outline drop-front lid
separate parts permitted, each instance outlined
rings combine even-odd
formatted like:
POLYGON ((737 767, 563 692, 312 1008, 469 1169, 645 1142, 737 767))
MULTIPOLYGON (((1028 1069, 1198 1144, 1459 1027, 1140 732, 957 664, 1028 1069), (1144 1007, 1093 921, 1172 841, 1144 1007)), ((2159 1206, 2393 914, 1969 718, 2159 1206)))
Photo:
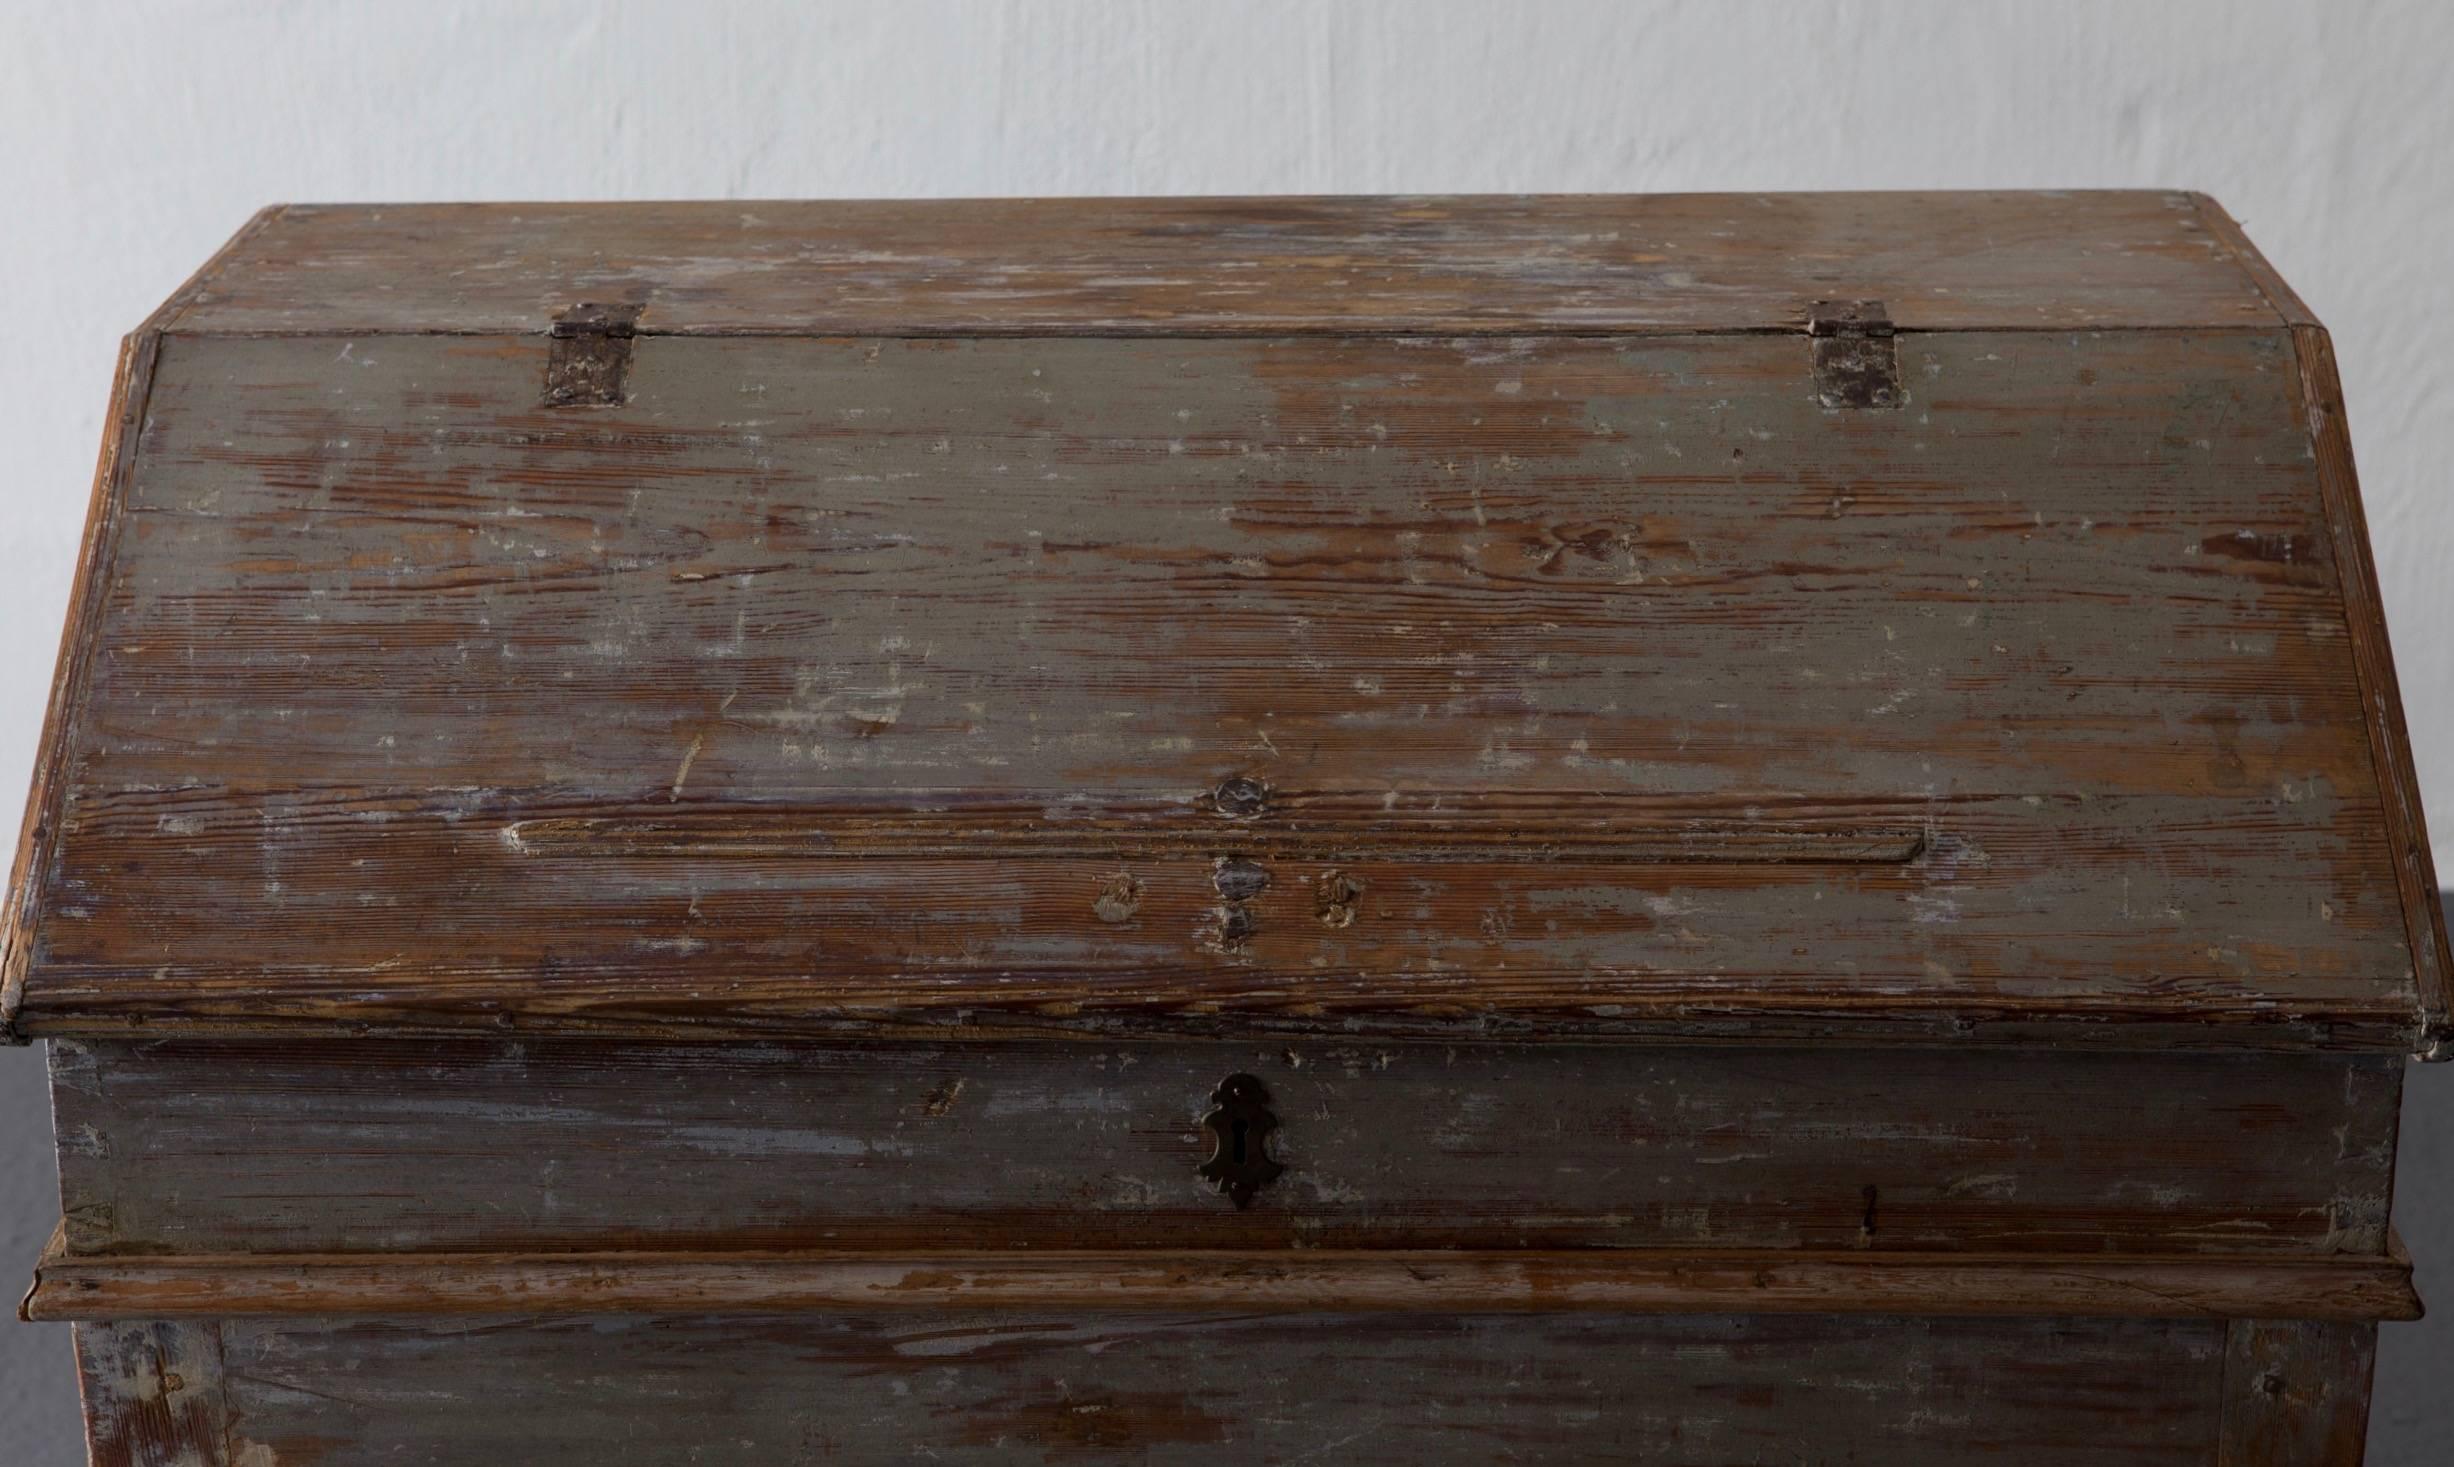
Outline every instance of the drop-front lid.
POLYGON ((2433 1049, 2447 1030, 2443 937, 2326 338, 2220 211, 2198 196, 2123 193, 271 209, 130 342, 5 932, 0 1005, 18 1035, 501 1028, 671 1033, 1248 1034, 2433 1049))

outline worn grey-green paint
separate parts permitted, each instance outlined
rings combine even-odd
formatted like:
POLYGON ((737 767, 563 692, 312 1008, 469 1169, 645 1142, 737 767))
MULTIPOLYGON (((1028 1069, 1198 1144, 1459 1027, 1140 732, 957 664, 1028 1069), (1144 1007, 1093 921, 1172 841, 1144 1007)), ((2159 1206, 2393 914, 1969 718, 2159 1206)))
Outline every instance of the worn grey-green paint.
POLYGON ((2213 1322, 1650 1317, 989 1317, 911 1319, 627 1318, 539 1323, 228 1324, 223 1328, 238 1465, 517 1462, 543 1467, 624 1464, 887 1462, 1125 1464, 1479 1463, 1881 1463, 1935 1467, 1994 1459, 2030 1467, 2201 1467, 2210 1461, 2224 1359, 2224 1326, 2213 1322))
POLYGON ((2375 1252, 2383 1247, 2399 1064, 2368 1059, 1471 1045, 919 1045, 836 1047, 360 1040, 337 1056, 325 1045, 256 1042, 54 1045, 56 1112, 72 1242, 83 1251, 186 1253, 606 1247, 1491 1247, 1678 1246, 2185 1252, 2375 1252), (1217 1084, 1238 1071, 1262 1076, 1281 1124, 1271 1147, 1289 1171, 1239 1212, 1195 1175, 1212 1146, 1199 1121, 1217 1084))
POLYGON ((516 1014, 779 1024, 964 1009, 1139 1019, 1321 1011, 1391 1024, 1537 1011, 1596 1033, 1708 1016, 1722 1000, 1809 1013, 2039 1013, 2185 1029, 2193 1013, 2295 1044, 2395 1030, 2413 987, 2383 830, 2285 336, 2006 332, 1908 338, 1909 409, 1834 417, 1804 385, 1802 343, 1782 338, 1152 341, 641 339, 623 409, 539 409, 542 344, 518 338, 171 338, 164 345, 110 580, 28 987, 28 1016, 351 1014, 403 1023, 516 1014), (1523 836, 1521 849, 1476 859, 1358 838, 1352 922, 1315 921, 1307 891, 1332 862, 1281 862, 1247 943, 1222 937, 1210 862, 1035 848, 1032 830, 1123 821, 1238 850, 1200 797, 1236 773, 1281 790, 1523 836), (624 822, 802 810, 821 835, 796 852, 646 853, 618 838, 624 822), (1916 844, 1893 868, 1711 856, 1711 831, 1774 821, 1837 834, 1896 828, 1916 844), (1005 800, 1024 823, 964 860, 825 838, 831 817, 956 832, 979 801, 1005 800), (1628 824, 1701 831, 1700 860, 1539 855, 1547 841, 1628 824), (603 848, 523 843, 530 822, 576 815, 611 828, 603 848), (1103 918, 1098 893, 1122 874, 1147 893, 1132 921, 1103 918))

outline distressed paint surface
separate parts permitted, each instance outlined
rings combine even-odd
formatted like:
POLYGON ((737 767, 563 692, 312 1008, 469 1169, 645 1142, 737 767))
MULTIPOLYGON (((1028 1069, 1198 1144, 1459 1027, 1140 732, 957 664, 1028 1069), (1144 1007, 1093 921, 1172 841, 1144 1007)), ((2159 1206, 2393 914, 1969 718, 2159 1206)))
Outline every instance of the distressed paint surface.
POLYGON ((2219 231, 2222 212, 2199 195, 2148 190, 2053 194, 1943 193, 1530 197, 972 200, 285 207, 181 304, 170 329, 205 332, 527 331, 578 299, 644 302, 643 330, 690 332, 837 334, 1189 334, 1292 330, 1344 332, 1777 329, 1798 324, 1803 302, 1836 294, 1885 299, 1908 329, 2232 326, 2270 321, 2272 310, 2219 231), (432 269, 436 238, 451 241, 451 269, 432 269))
POLYGON ((632 1318, 566 1323, 232 1323, 225 1327, 235 1448, 281 1464, 700 1462, 719 1444, 725 1461, 750 1464, 923 1459, 951 1463, 1583 1463, 1882 1462, 1921 1467, 1977 1461, 2195 1466, 2209 1462, 2224 1355, 2224 1327, 2211 1322, 1537 1316, 1233 1318, 1000 1314, 951 1319, 632 1318))
POLYGON ((2358 1467, 2363 1462, 2376 1341, 2375 1325, 2268 1320, 2236 1320, 2229 1326, 2224 1391, 2226 1402, 2217 1467, 2358 1467))
POLYGON ((120 1322, 80 1325, 75 1332, 82 1393, 87 1413, 91 1467, 231 1467, 220 1327, 215 1323, 181 1322, 120 1322))
POLYGON ((973 1045, 828 1047, 533 1041, 53 1044, 64 1202, 75 1252, 190 1253, 670 1247, 954 1248, 1767 1247, 1814 1249, 2378 1254, 2384 1247, 2400 1064, 2368 1059, 1528 1046, 973 1045), (1239 1212, 1196 1175, 1210 1147, 1197 1122, 1216 1083, 1239 1070, 1264 1076, 1280 1124, 1271 1151, 1289 1170, 1239 1212))
POLYGON ((1250 201, 268 211, 135 339, 0 959, 0 1025, 69 1042, 57 1071, 68 1212, 54 1286, 160 1300, 309 1287, 366 1314, 410 1288, 457 1323, 345 1320, 85 1329, 102 1461, 686 1460, 721 1442, 748 1462, 922 1450, 950 1460, 2288 1460, 2358 1451, 2369 1327, 1813 1315, 1438 1314, 1387 1291, 1411 1248, 1458 1307, 1718 1308, 1722 1284, 1783 1307, 1968 1309, 2238 1311, 2257 1292, 2329 1319, 2408 1312, 2405 1262, 2383 1237, 2397 1074, 2385 1058, 2443 1037, 2447 968, 2326 344, 2221 210, 2192 195, 1250 201), (1198 1188, 1193 1115, 1229 1068, 1268 1072, 1288 1174, 1240 1214, 1198 1188), (1826 410, 1801 329, 1810 300, 1886 300, 1905 406, 1826 410), (1107 1273, 1063 1246, 1130 1249, 1143 1307, 1197 1300, 1204 1257, 1278 1290, 1272 1318, 1077 1312, 1107 1273), (586 303, 639 312, 635 339, 568 346, 622 402, 551 408, 545 323, 586 303), (768 1276, 819 1314, 664 1313, 748 1246, 800 1247, 768 1276), (477 1322, 499 1291, 610 1297, 647 1313, 477 1322), (882 1287, 936 1292, 928 1325, 857 1312, 882 1287), (1599 1038, 1811 1043, 1815 1049, 1576 1047, 1599 1038), (167 1377, 216 1377, 228 1341, 227 1398, 175 1400, 167 1377), (915 1279, 931 1246, 988 1261, 915 1279), (1010 1307, 949 1320, 980 1286, 1010 1307))
POLYGON ((1924 1024, 1926 1037, 2054 1020, 2218 1043, 2409 1045, 2417 996, 2339 590, 2283 333, 2022 333, 1903 337, 1909 410, 1834 415, 1812 401, 1801 339, 1040 341, 640 340, 623 409, 539 410, 541 340, 168 338, 126 500, 36 927, 23 1026, 37 1033, 166 1019, 793 1025, 889 1019, 1198 1028, 1238 1020, 1450 1032, 1500 1021, 1608 1034, 1765 1024, 1924 1024), (1269 879, 1229 925, 1215 864, 1251 847, 1269 879), (1273 792, 1259 816, 1229 820, 1203 800, 1237 775, 1273 792), (1360 888, 1343 924, 1324 920, 1317 893, 1334 877, 1360 888))

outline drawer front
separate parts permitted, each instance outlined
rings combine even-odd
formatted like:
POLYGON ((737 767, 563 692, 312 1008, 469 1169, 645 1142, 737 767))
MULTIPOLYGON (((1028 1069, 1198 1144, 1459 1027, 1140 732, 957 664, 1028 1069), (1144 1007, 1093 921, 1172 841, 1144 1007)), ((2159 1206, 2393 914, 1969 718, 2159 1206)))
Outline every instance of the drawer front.
POLYGON ((1654 1247, 2377 1254, 2384 1245, 2400 1067, 2368 1058, 1510 1046, 688 1045, 461 1039, 296 1046, 268 1042, 54 1043, 55 1098, 71 1252, 168 1254, 667 1248, 1504 1248, 1654 1247), (1203 1122, 1223 1081, 1242 1073, 1258 1087, 1246 1134, 1253 1157, 1280 1165, 1239 1207, 1199 1170, 1220 1146, 1203 1122))
POLYGON ((1712 1316, 932 1316, 611 1318, 553 1323, 302 1322, 78 1327, 98 1462, 205 1464, 629 1464, 854 1462, 1223 1464, 1372 1463, 1882 1463, 1903 1467, 2006 1461, 2029 1467, 2202 1467, 2208 1463, 2351 1467, 2359 1461, 2372 1327, 2137 1320, 1957 1320, 1712 1316))

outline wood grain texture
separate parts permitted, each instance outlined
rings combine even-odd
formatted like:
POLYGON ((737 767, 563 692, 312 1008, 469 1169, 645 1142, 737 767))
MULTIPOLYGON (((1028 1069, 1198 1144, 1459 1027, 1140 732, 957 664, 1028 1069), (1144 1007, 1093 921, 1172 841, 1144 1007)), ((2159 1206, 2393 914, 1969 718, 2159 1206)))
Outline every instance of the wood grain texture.
POLYGON ((2376 1320, 2417 1310, 2387 1219, 2401 1055, 2454 1055, 2454 984, 2327 338, 2223 209, 2199 194, 2087 193, 270 208, 131 339, 0 946, 0 1034, 52 1036, 65 1221, 27 1309, 77 1326, 97 1462, 272 1467, 415 1462, 1759 1462, 2354 1463, 2376 1320), (1277 1178, 1239 1211, 1203 1185, 1201 1111, 1229 1073, 1263 1077, 1277 1178), (1883 410, 1818 397, 1810 303, 1884 301, 1883 410))
POLYGON ((964 200, 286 207, 169 320, 178 332, 329 333, 537 331, 575 301, 644 304, 641 331, 845 335, 1650 332, 1801 329, 1806 303, 1822 298, 1883 299, 1905 330, 2272 326, 2265 298, 2210 231, 2193 195, 2166 191, 1357 198, 964 200))
POLYGON ((2394 667, 2331 338, 2308 307, 2226 211, 2212 199, 2198 195, 2200 216, 2292 329, 2303 399, 2346 600, 2349 627, 2370 713, 2373 756, 2389 822, 2398 846, 2398 877, 2424 1011, 2424 1031, 2416 1050, 2424 1060, 2454 1059, 2454 953, 2450 951, 2407 728, 2394 667))
POLYGON ((33 926, 40 907, 39 873, 45 868, 67 794, 60 761, 72 741, 68 732, 86 683, 93 645, 89 632, 104 581, 101 567, 111 559, 106 537, 120 521, 118 506, 123 466, 147 400, 160 338, 142 333, 123 340, 115 372, 71 601, 63 628, 57 672, 45 715, 19 840, 14 846, 9 886, 0 896, 0 1042, 23 1043, 24 1037, 16 1024, 34 946, 33 926))
POLYGON ((1375 1312, 1576 1312, 2317 1319, 2363 1321, 2419 1318, 2408 1257, 2206 1255, 1805 1253, 1777 1250, 1422 1251, 865 1253, 204 1255, 84 1258, 53 1249, 41 1263, 22 1313, 29 1320, 297 1317, 506 1316, 983 1309, 1224 1311, 1237 1314, 1375 1312))
POLYGON ((1598 1035, 1849 1033, 2133 1043, 2410 1049, 2417 1026, 2411 959, 2327 525, 2282 334, 1932 334, 1907 347, 1912 409, 1833 417, 1805 391, 1802 341, 1760 335, 1684 341, 639 341, 628 407, 558 414, 535 407, 544 343, 514 338, 170 339, 103 611, 22 1024, 40 1034, 321 1022, 811 1029, 850 1023, 1479 1034, 1499 1025, 1598 1035), (1910 861, 1656 861, 1577 845, 1592 833, 1748 828, 1826 843, 1869 829, 1919 833, 1910 861), (1268 873, 1247 940, 1225 931, 1214 863, 1281 840, 1307 801, 1445 829, 1424 849, 1376 847, 1343 817, 1268 873), (642 850, 624 831, 802 821, 808 849, 642 850), (1262 779, 1290 812, 1227 821, 1200 802, 1233 775, 1262 779), (1101 824, 1138 826, 1186 855, 1093 854, 1101 824), (949 856, 983 807, 1008 811, 1004 846, 949 856), (1336 873, 1363 890, 1344 926, 1323 920, 1315 892, 1336 873), (519 832, 576 819, 614 834, 532 850, 519 832), (1553 855, 1537 863, 1458 850, 1456 831, 1553 855), (901 821, 925 853, 870 840, 861 821, 901 821))
POLYGON ((223 1375, 220 1326, 199 1320, 86 1323, 74 1330, 92 1467, 233 1467, 223 1375))
POLYGON ((2374 1325, 2251 1319, 2235 1321, 2228 1329, 2223 1415, 2216 1467, 2358 1467, 2363 1461, 2376 1338, 2374 1325))
POLYGON ((2420 792, 2357 480, 2339 378, 2330 337, 2314 323, 2294 326, 2294 346, 2326 510, 2349 612, 2352 650, 2362 681, 2376 780, 2381 791, 2424 1019, 2418 1050, 2424 1059, 2454 1058, 2454 970, 2420 792))
POLYGON ((277 205, 259 211, 136 331, 121 341, 72 592, 18 843, 14 847, 8 887, 0 895, 0 1044, 26 1041, 15 1021, 31 956, 31 925, 39 906, 39 874, 47 862, 48 845, 68 796, 58 764, 73 741, 69 731, 78 709, 93 651, 89 630, 113 554, 109 538, 119 524, 123 475, 133 468, 135 440, 148 402, 163 322, 183 308, 280 213, 277 205))
POLYGON ((2190 196, 2205 227, 2236 265, 2248 276, 2280 319, 2293 328, 2317 324, 2316 317, 2247 235, 2241 224, 2212 197, 2198 192, 2190 196))
POLYGON ((2382 1254, 2401 1065, 2382 1059, 1531 1046, 977 1045, 823 1047, 526 1040, 54 1044, 55 1110, 70 1246, 79 1253, 329 1252, 350 1250, 1726 1247, 1890 1251, 2382 1254), (1281 1124, 1271 1149, 1289 1170, 1245 1211, 1231 1207, 1196 1176, 1211 1147, 1197 1122, 1215 1085, 1238 1071, 1262 1076, 1281 1124))
POLYGON ((1913 1467, 2000 1460, 2035 1467, 2199 1467, 2210 1459, 2224 1330, 2212 1322, 1553 1316, 1120 1316, 996 1313, 975 1316, 608 1318, 540 1325, 470 1322, 232 1322, 225 1330, 236 1449, 281 1464, 522 1462, 540 1467, 626 1464, 859 1462, 1272 1464, 1627 1463, 1877 1462, 1913 1467))

